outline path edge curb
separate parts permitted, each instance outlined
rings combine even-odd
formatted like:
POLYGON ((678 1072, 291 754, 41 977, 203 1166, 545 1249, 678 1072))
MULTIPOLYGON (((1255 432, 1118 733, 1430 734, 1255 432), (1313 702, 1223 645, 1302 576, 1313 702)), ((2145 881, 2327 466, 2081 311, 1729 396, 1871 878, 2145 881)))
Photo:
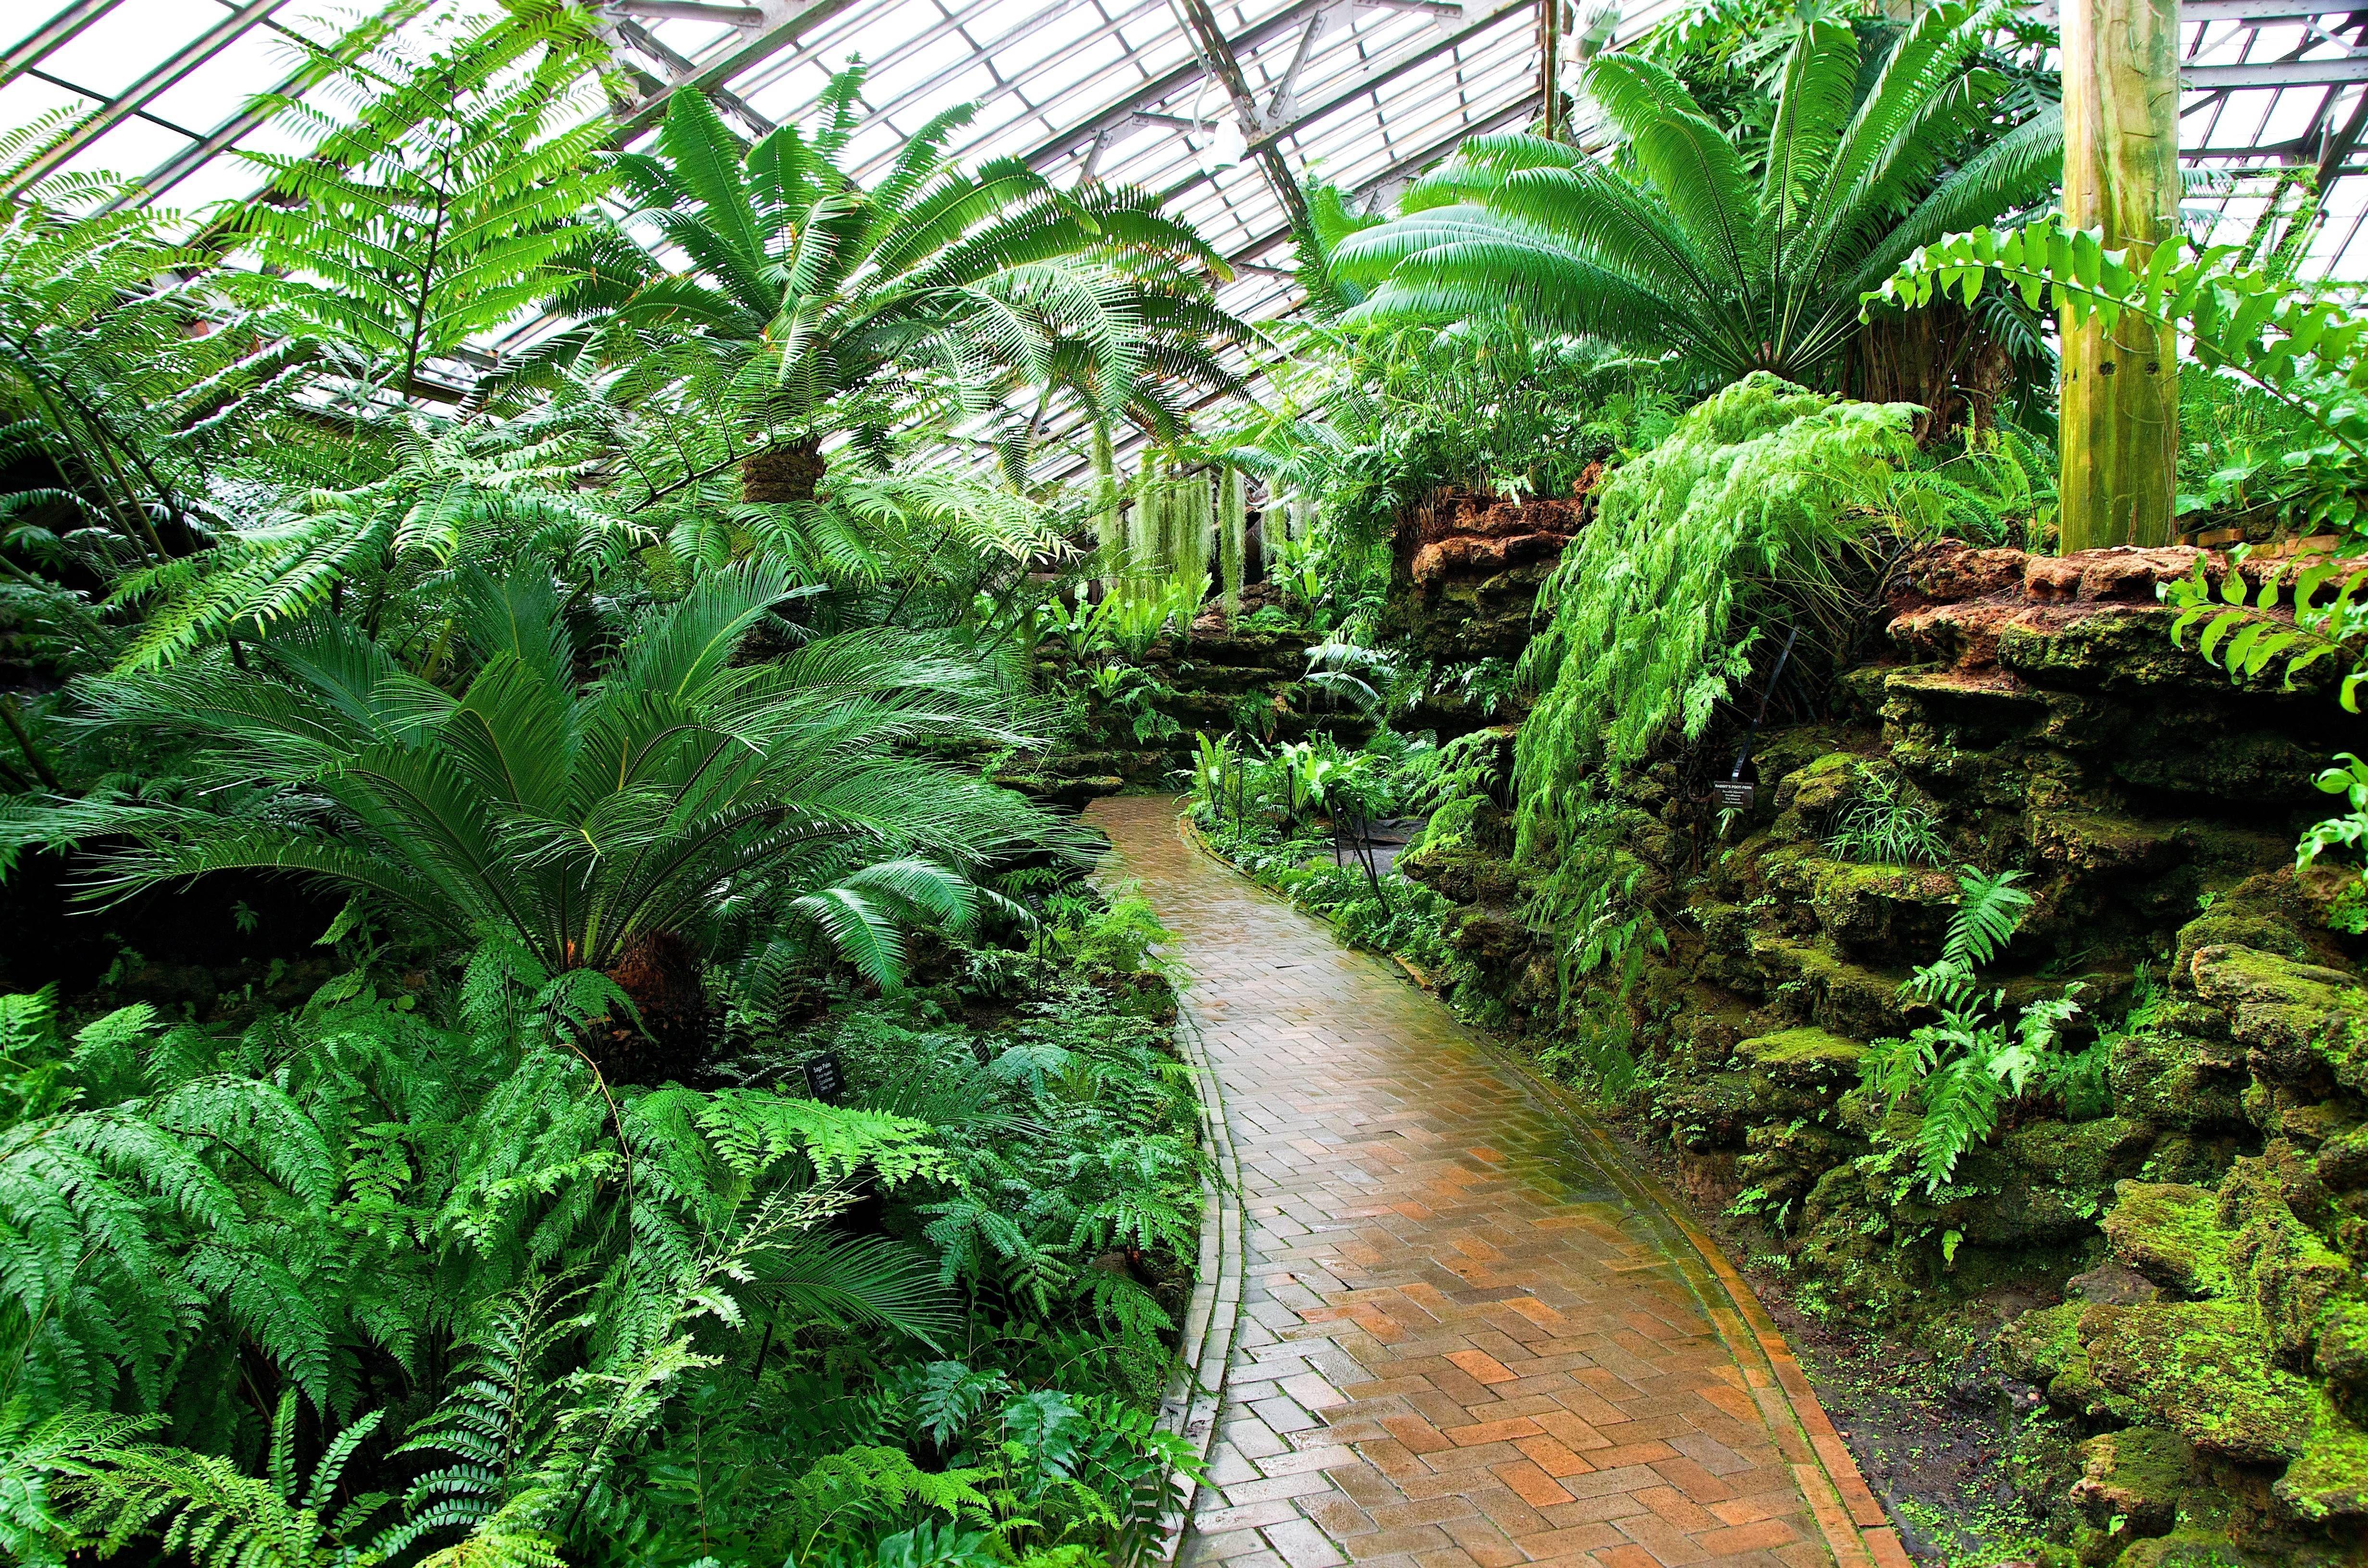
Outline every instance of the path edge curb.
MULTIPOLYGON (((1182 1327, 1178 1369, 1163 1399, 1157 1428, 1182 1436, 1199 1459, 1205 1461, 1213 1444, 1243 1303, 1246 1277, 1246 1236, 1238 1159, 1225 1117, 1222 1082, 1203 1045, 1187 990, 1178 987, 1176 1046, 1191 1070, 1198 1098, 1198 1123, 1212 1165, 1204 1184, 1198 1266, 1182 1327)), ((1159 1541, 1150 1560, 1163 1568, 1174 1568, 1184 1544, 1198 1495, 1199 1483, 1185 1475, 1161 1520, 1159 1541)))
MULTIPOLYGON (((1896 1526, 1866 1483, 1855 1458, 1838 1433, 1782 1332, 1714 1238, 1691 1220, 1660 1181, 1648 1171, 1627 1169, 1618 1157, 1597 1161, 1607 1178, 1675 1228, 1710 1274, 1735 1321, 1706 1299, 1716 1329, 1741 1365, 1746 1344, 1764 1365, 1769 1386, 1750 1391, 1767 1416, 1776 1402, 1799 1439, 1786 1455, 1839 1568, 1914 1568, 1896 1526)), ((1617 1156, 1617 1148, 1598 1119, 1566 1087, 1544 1076, 1517 1050, 1459 1017, 1457 1022, 1469 1037, 1503 1059, 1537 1090, 1604 1156, 1617 1156)), ((1285 896, 1258 883, 1211 844, 1184 810, 1177 815, 1178 835, 1198 852, 1262 892, 1285 896)), ((1396 979, 1439 999, 1425 977, 1395 954, 1378 954, 1343 940, 1344 948, 1390 960, 1396 979)), ((1292 907, 1335 930, 1332 922, 1292 903, 1292 907)), ((1688 1282, 1701 1295, 1704 1282, 1696 1277, 1688 1282)))

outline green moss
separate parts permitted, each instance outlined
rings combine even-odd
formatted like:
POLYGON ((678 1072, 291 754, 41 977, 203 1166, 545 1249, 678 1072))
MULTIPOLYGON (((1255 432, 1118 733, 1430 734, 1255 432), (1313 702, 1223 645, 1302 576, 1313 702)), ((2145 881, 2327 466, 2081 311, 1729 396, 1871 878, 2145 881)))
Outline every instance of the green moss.
POLYGON ((2162 825, 2092 812, 2059 811, 2032 812, 2026 824, 2032 848, 2042 860, 2059 864, 2071 872, 2087 872, 2159 869, 2178 858, 2181 849, 2170 829, 2162 825))
POLYGON ((2102 1225, 2114 1258, 2161 1285, 2195 1296, 2219 1295, 2227 1288, 2226 1251, 2235 1235, 2219 1225, 2217 1195, 2199 1187, 2125 1181, 2116 1184, 2114 1205, 2102 1225))
POLYGON ((2244 947, 2214 946, 2196 951, 2190 971, 2199 994, 2231 1013, 2234 1037, 2249 1051, 2258 1075, 2278 1084, 2305 1084, 2319 1065, 2331 1069, 2338 1082, 2356 1092, 2368 1092, 2368 995, 2347 972, 2244 947))
POLYGON ((2141 1407, 2099 1382, 2078 1333, 2085 1304, 2071 1301, 2029 1312, 2010 1322, 2000 1332, 1997 1342, 2011 1371, 2044 1389, 2054 1406, 2085 1416, 2107 1416, 2127 1422, 2141 1418, 2141 1407))
POLYGON ((1841 1035, 1869 1040, 1907 1033, 1907 1027, 1900 998, 1901 986, 1911 977, 1908 970, 1878 970, 1848 961, 1833 949, 1829 940, 1804 941, 1760 934, 1753 938, 1751 953, 1773 987, 1796 986, 1815 1024, 1841 1035))
POLYGON ((2092 1523, 2110 1528, 2119 1520, 2124 1540, 2165 1535, 2175 1526, 2180 1496, 2190 1483, 2194 1456, 2192 1444, 2176 1433, 2141 1426, 2099 1435, 2084 1444, 2082 1479, 2072 1488, 2072 1500, 2085 1510, 2092 1523))
POLYGON ((2323 1392, 2316 1397, 2310 1435, 2301 1455, 2274 1485, 2273 1494, 2302 1518, 2315 1522, 2368 1517, 2368 1434, 2346 1418, 2323 1392))
POLYGON ((2368 1304, 2355 1300, 2340 1301, 2328 1308, 2317 1326, 2313 1360, 2317 1372, 2335 1385, 2341 1397, 2355 1399, 2368 1392, 2368 1304))
POLYGON ((1944 872, 1896 866, 1869 865, 1819 858, 1801 860, 1797 872, 1819 926, 1841 943, 1855 947, 1877 945, 1918 949, 1938 940, 1959 893, 1954 878, 1944 872))
POLYGON ((2234 1302, 2199 1301, 2090 1308, 2082 1317, 2080 1334, 2100 1382, 2141 1404, 2155 1423, 2177 1431, 2201 1449, 2241 1462, 2266 1464, 2291 1460, 2300 1454, 2312 1429, 2311 1385, 2270 1365, 2253 1313, 2234 1302))
POLYGON ((1750 1066, 1780 1083, 1803 1086, 1819 1086, 1856 1081, 1866 1049, 1862 1043, 1816 1027, 1803 1027, 1743 1040, 1736 1048, 1736 1054, 1750 1066))
POLYGON ((2231 1290, 2248 1301, 2275 1350, 2290 1366, 2306 1366, 2313 1338, 2328 1308, 2351 1287, 2351 1272, 2346 1262, 2295 1216, 2272 1186, 2265 1161, 2242 1161, 2224 1185, 2221 1221, 2243 1221, 2227 1253, 2231 1290))
POLYGON ((2109 1072, 2115 1104, 2126 1113, 2164 1128, 2186 1130, 2244 1126, 2241 1095, 2246 1083, 2243 1052, 2228 1043, 2158 1028, 2123 1037, 2113 1045, 2109 1072))
POLYGON ((1770 832, 1778 843, 1798 843, 1813 839, 1830 827, 1858 790, 1866 758, 1844 751, 1827 754, 1782 776, 1773 799, 1779 812, 1770 832))

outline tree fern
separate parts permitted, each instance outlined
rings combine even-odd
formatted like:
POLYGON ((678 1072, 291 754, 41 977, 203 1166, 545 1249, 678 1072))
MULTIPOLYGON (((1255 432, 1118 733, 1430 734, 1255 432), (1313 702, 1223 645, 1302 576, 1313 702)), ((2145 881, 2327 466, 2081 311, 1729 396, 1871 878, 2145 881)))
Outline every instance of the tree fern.
POLYGON ((427 392, 426 366, 557 290, 587 232, 583 221, 607 183, 593 156, 608 132, 598 116, 592 74, 605 53, 587 18, 564 5, 526 4, 484 30, 453 38, 422 59, 406 55, 400 35, 349 68, 329 62, 340 85, 367 95, 350 119, 302 97, 266 106, 324 133, 308 155, 234 150, 268 174, 267 190, 227 220, 227 232, 275 275, 265 290, 300 312, 357 360, 350 369, 410 398, 427 392))

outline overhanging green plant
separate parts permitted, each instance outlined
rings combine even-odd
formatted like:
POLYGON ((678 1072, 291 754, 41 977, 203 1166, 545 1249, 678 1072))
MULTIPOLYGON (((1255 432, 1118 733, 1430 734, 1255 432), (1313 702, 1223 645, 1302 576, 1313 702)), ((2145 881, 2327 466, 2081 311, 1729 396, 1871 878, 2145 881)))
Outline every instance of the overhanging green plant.
POLYGON ((1748 669, 1757 628, 1731 629, 1738 614, 1802 625, 1836 641, 1847 633, 1854 577, 1869 571, 1886 543, 1880 521, 1859 508, 1883 494, 1909 449, 1907 408, 1839 402, 1757 371, 1691 410, 1659 446, 1621 470, 1604 488, 1597 517, 1539 591, 1540 610, 1553 618, 1523 656, 1523 673, 1541 697, 1520 731, 1517 767, 1523 855, 1535 858, 1554 835, 1560 808, 1593 767, 1631 766, 1667 733, 1701 735, 1717 702, 1748 669))

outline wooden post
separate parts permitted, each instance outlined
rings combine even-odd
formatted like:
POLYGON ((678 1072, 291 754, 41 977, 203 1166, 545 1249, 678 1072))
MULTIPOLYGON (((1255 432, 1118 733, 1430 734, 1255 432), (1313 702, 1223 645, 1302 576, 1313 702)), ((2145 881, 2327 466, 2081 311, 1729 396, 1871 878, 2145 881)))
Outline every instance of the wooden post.
MULTIPOLYGON (((2175 233, 2178 194, 2177 0, 2065 0, 2062 52, 2066 153, 2063 208, 2071 225, 2102 229, 2108 247, 2129 247, 2134 267, 2175 233)), ((2175 332, 2125 317, 2110 334, 2096 318, 2076 327, 2066 313, 2062 327, 2060 536, 2063 552, 2127 544, 2168 544, 2175 502, 2178 394, 2175 332)))
POLYGON ((1556 138, 1560 107, 1558 76, 1561 0, 1539 0, 1541 49, 1540 81, 1542 106, 1542 134, 1550 141, 1556 138))

